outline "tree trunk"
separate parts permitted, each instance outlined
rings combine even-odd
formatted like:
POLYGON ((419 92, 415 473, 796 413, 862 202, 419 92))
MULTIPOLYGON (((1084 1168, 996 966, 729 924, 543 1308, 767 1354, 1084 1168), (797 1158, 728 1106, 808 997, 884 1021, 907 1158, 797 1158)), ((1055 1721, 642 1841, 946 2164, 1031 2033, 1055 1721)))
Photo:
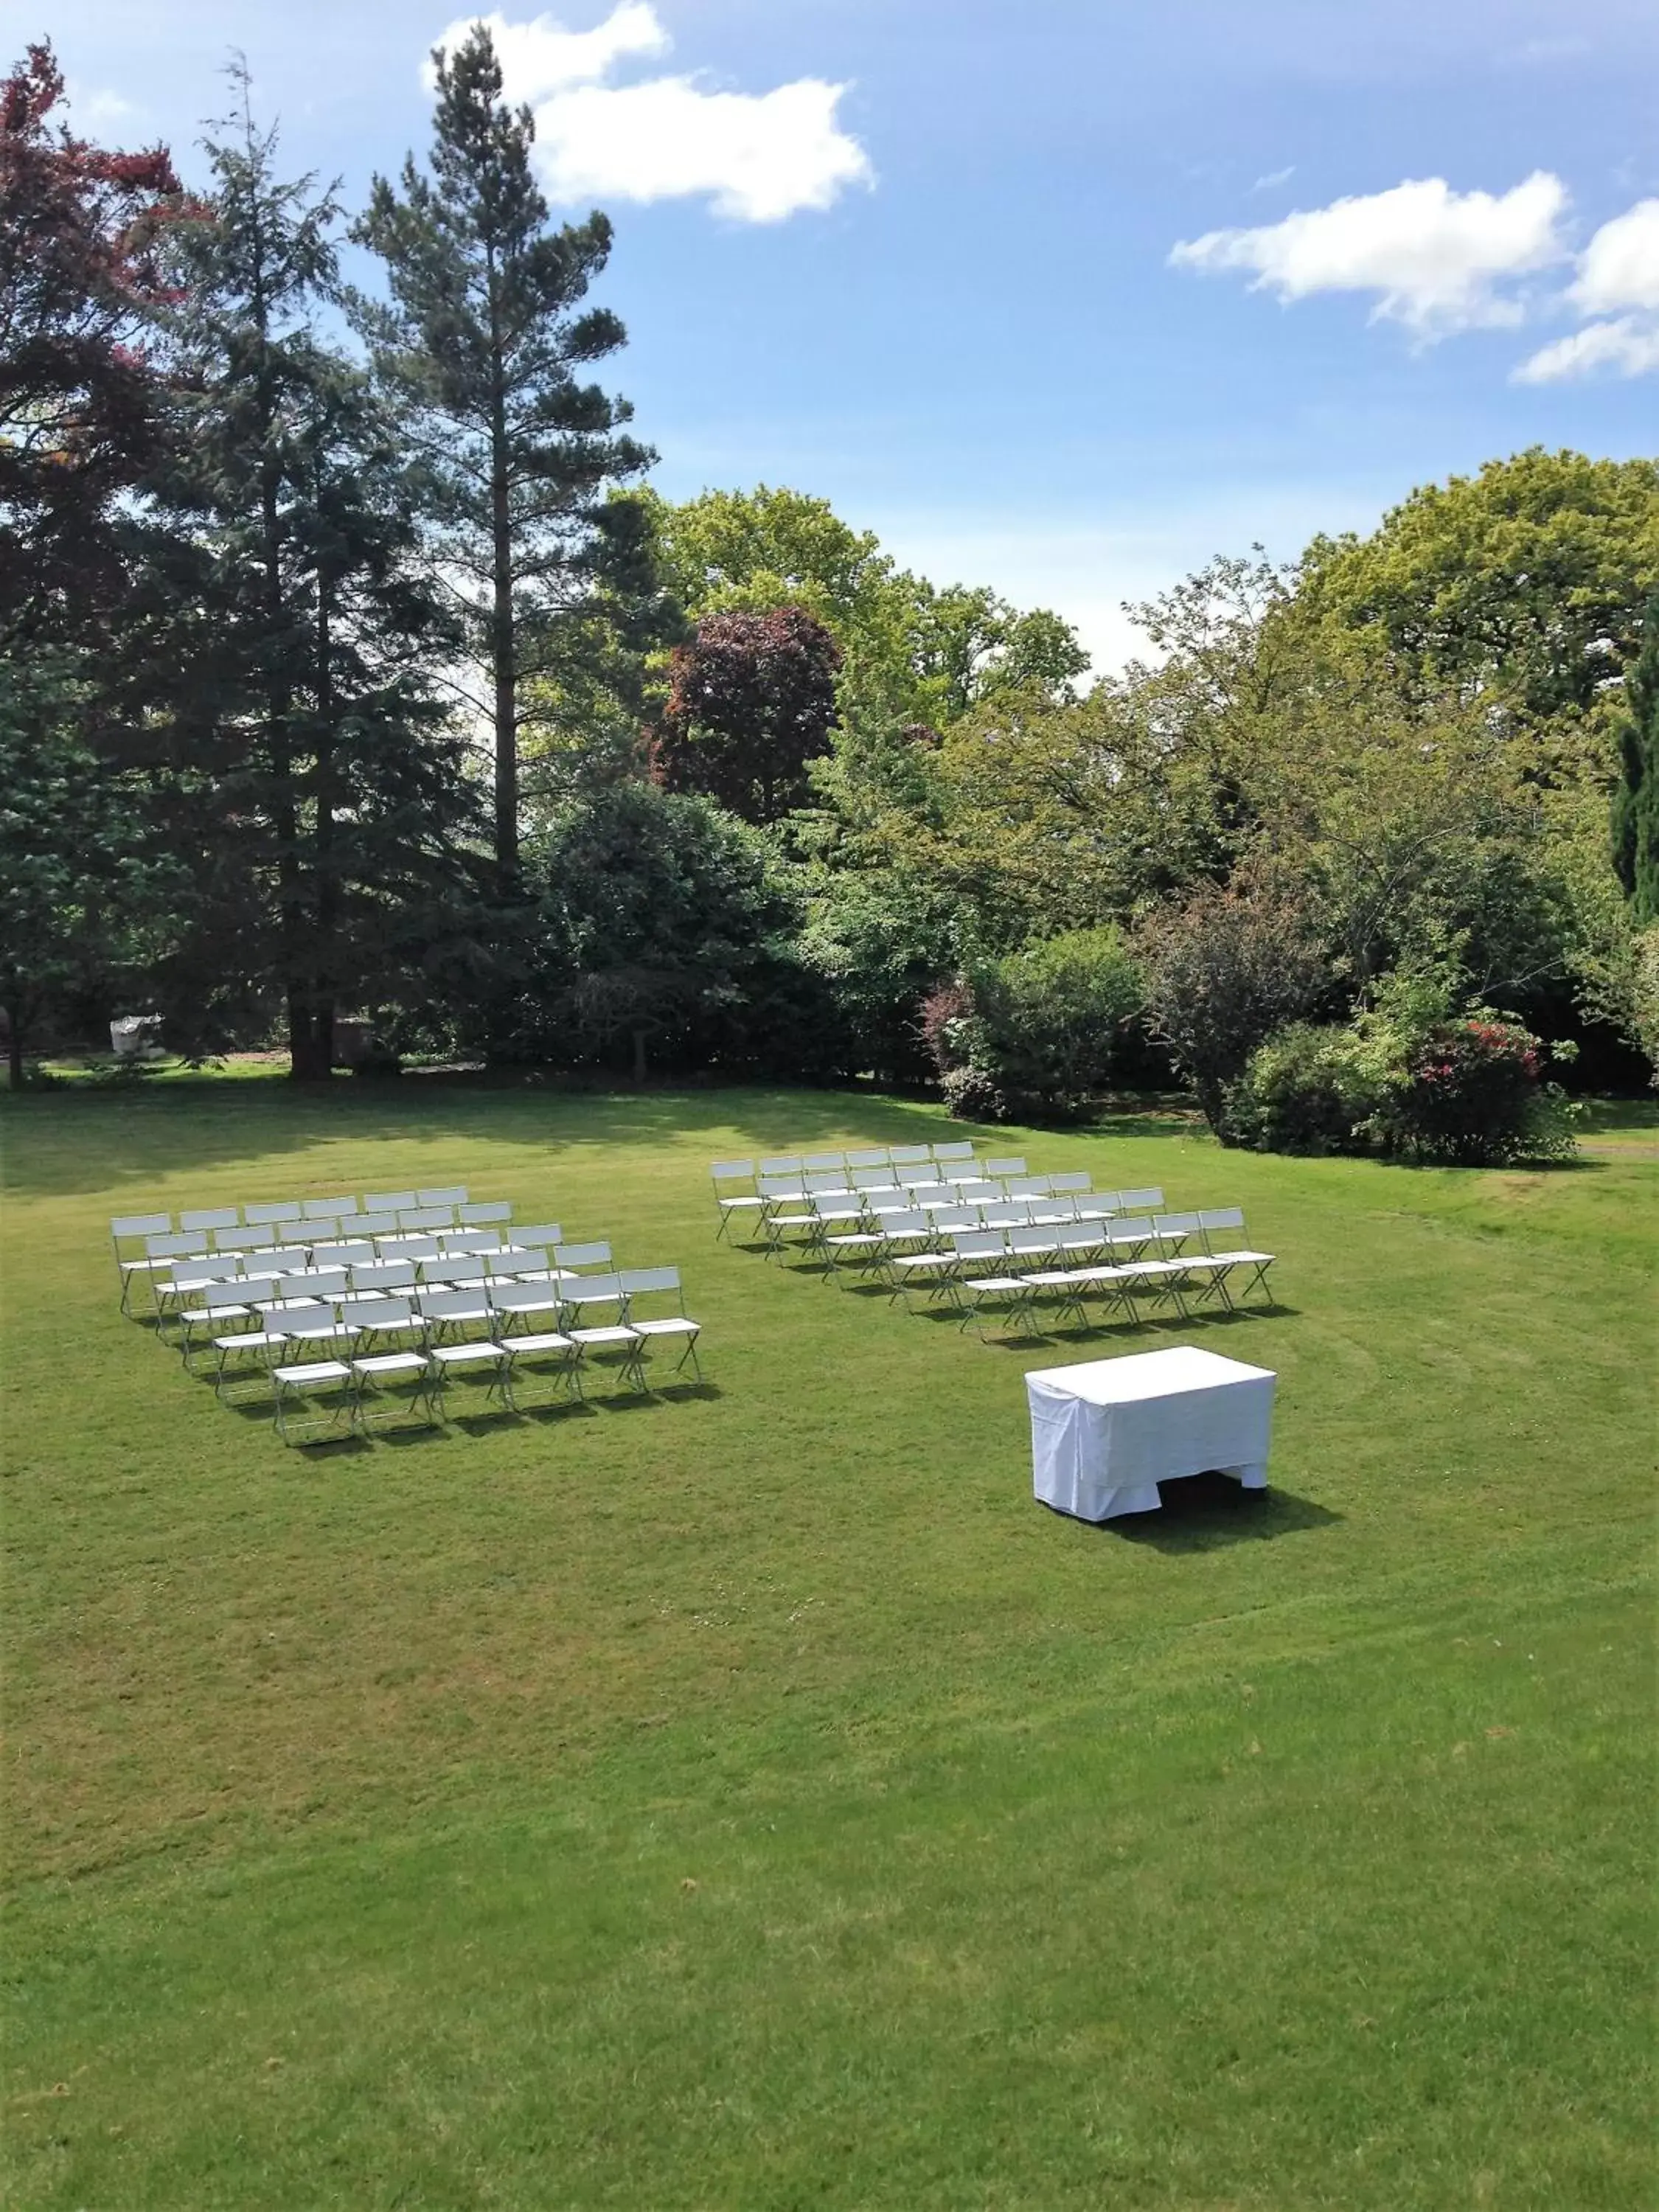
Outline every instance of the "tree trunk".
POLYGON ((492 603, 491 641, 494 688, 495 851, 499 896, 504 906, 515 902, 519 885, 518 773, 516 736, 516 665, 507 434, 504 409, 498 400, 492 428, 492 603))
POLYGON ((636 1085, 643 1085, 647 1079, 647 1032, 641 1029, 635 1029, 633 1033, 634 1060, 633 1079, 636 1085))
POLYGON ((9 1086, 13 1093, 21 1091, 24 1081, 23 1041, 23 1026, 21 1006, 9 1001, 6 1010, 8 1018, 8 1061, 9 1086))
POLYGON ((324 1081, 331 1078, 332 1054, 332 1007, 315 1008, 304 988, 297 985, 289 988, 288 1000, 289 1036, 292 1079, 300 1082, 324 1081))

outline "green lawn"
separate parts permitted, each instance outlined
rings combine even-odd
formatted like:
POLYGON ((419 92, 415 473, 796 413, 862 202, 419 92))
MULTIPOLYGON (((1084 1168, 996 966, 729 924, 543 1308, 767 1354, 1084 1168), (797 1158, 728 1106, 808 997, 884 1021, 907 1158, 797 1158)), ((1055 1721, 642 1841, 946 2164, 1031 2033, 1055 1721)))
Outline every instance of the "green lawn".
POLYGON ((21 1097, 0 1113, 5 1151, 6 2203, 20 2208, 1633 2208, 1651 2205, 1653 1163, 1638 1150, 1552 1174, 1437 1172, 1226 1154, 1178 1121, 1007 1140, 1041 1165, 1088 1165, 1101 1186, 1160 1182, 1175 1204, 1243 1203, 1251 1236, 1281 1255, 1273 1314, 1010 1352, 714 1243, 706 1164, 724 1152, 940 1135, 926 1108, 842 1094, 700 1091, 592 1098, 424 1081, 314 1097, 254 1079, 21 1097), (284 1450, 117 1310, 105 1225, 111 1212, 453 1180, 615 1243, 624 1264, 679 1261, 706 1338, 707 1393, 320 1455, 284 1450), (1023 1369, 1156 1343, 1161 1333, 1274 1367, 1280 1377, 1270 1500, 1212 1499, 1115 1531, 1067 1522, 1031 1502, 1023 1369))

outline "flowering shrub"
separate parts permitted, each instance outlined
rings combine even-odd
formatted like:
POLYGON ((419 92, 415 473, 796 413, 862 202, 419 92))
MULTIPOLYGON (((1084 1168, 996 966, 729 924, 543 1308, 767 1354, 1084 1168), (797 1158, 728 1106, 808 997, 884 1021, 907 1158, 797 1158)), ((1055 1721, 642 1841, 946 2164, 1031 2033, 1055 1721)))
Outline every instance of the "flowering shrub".
POLYGON ((1312 1155, 1363 1152, 1367 1148, 1369 1124, 1384 1101, 1382 1086, 1364 1061, 1357 1037, 1350 1029, 1297 1023, 1285 1027, 1254 1052, 1245 1073, 1227 1088, 1223 1133, 1225 1141, 1255 1150, 1312 1155))
POLYGON ((1571 1109, 1557 1086, 1540 1084, 1540 1042, 1523 1028, 1482 1012, 1436 1026, 1416 1043, 1380 1119, 1380 1133, 1389 1147, 1425 1159, 1486 1166, 1522 1158, 1564 1157, 1571 1152, 1571 1109))

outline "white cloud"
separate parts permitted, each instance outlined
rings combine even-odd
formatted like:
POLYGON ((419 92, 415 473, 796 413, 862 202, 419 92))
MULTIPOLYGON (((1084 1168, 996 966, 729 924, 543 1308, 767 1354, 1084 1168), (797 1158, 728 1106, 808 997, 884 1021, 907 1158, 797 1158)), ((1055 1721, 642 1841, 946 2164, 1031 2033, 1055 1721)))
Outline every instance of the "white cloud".
POLYGON ((137 120, 141 112, 133 102, 112 89, 95 88, 71 80, 65 84, 65 96, 76 128, 93 135, 117 130, 137 120))
POLYGON ((1516 369, 1513 380, 1526 383, 1561 381, 1606 370, 1621 377, 1636 377, 1659 369, 1659 324, 1644 324, 1632 315, 1613 320, 1595 322, 1540 349, 1516 369))
POLYGON ((550 198, 560 203, 708 196, 717 212, 742 221, 772 223, 800 210, 827 209, 848 185, 872 184, 874 174, 862 146, 838 126, 837 108, 846 86, 805 77, 757 94, 708 88, 695 75, 665 76, 621 86, 609 82, 620 63, 667 52, 672 41, 647 0, 623 0, 590 33, 569 33, 547 15, 515 25, 501 15, 458 21, 439 42, 453 47, 477 20, 488 23, 501 60, 507 96, 532 105, 537 125, 535 163, 550 198))
POLYGON ((1643 200, 1597 229, 1580 259, 1579 274, 1568 295, 1587 314, 1607 314, 1631 308, 1659 313, 1659 198, 1643 200))
POLYGON ((1276 225, 1215 231, 1172 248, 1170 264, 1206 273, 1249 272, 1253 289, 1267 289, 1286 303, 1323 291, 1359 291, 1376 295, 1372 317, 1399 320, 1424 339, 1467 328, 1512 325, 1521 319, 1522 306, 1498 286, 1542 269, 1565 257, 1559 224, 1568 201, 1565 188, 1553 174, 1539 171, 1505 193, 1455 192, 1441 178, 1410 180, 1377 194, 1340 198, 1323 209, 1294 212, 1276 225))
POLYGON ((1255 193, 1275 189, 1287 183, 1296 172, 1293 164, 1256 177, 1250 188, 1251 192, 1255 193))
MULTIPOLYGON (((589 32, 568 32, 545 14, 521 23, 511 24, 499 10, 489 15, 459 19, 441 33, 434 45, 453 52, 477 23, 489 28, 502 71, 505 97, 514 104, 534 104, 551 93, 575 85, 600 83, 620 62, 635 56, 650 57, 665 53, 672 42, 647 0, 622 0, 608 19, 589 32)), ((423 66, 423 82, 430 91, 436 76, 429 56, 423 66)))

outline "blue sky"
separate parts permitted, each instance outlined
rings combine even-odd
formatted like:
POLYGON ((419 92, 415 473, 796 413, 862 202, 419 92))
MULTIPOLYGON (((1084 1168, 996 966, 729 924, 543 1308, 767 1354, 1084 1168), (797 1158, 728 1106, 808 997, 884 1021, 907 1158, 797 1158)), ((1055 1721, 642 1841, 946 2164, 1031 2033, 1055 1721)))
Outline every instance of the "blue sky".
MULTIPOLYGON (((1102 667, 1129 647, 1118 602, 1157 590, 1217 550, 1294 554, 1316 529, 1365 528, 1413 485, 1534 442, 1622 456, 1659 450, 1659 8, 1653 0, 638 0, 505 7, 520 89, 537 104, 549 185, 612 214, 617 246, 602 291, 631 331, 611 379, 632 398, 668 495, 767 480, 818 493, 936 581, 983 581, 1075 620, 1102 667)), ((224 54, 241 47, 292 167, 340 175, 351 201, 428 132, 422 58, 464 12, 458 0, 61 0, 43 10, 0 0, 11 49, 47 32, 72 82, 81 127, 112 143, 167 138, 189 174, 202 119, 222 106, 224 54)))

